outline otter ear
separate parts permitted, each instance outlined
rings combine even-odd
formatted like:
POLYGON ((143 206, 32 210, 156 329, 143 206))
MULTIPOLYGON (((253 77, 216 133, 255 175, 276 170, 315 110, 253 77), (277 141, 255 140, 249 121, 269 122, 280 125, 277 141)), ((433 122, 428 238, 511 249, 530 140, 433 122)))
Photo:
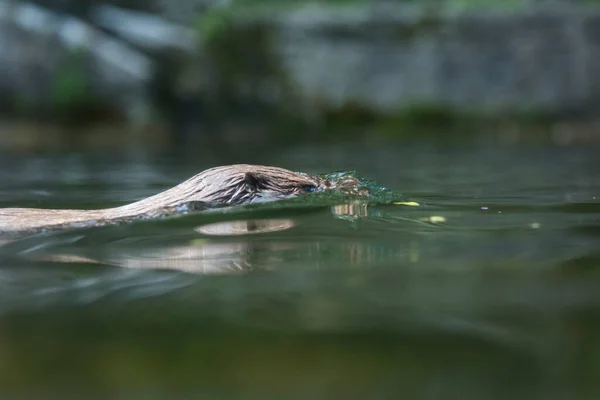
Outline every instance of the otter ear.
POLYGON ((264 178, 259 175, 255 173, 250 172, 246 172, 245 175, 244 180, 245 182, 251 190, 257 191, 263 187, 264 185, 264 178))

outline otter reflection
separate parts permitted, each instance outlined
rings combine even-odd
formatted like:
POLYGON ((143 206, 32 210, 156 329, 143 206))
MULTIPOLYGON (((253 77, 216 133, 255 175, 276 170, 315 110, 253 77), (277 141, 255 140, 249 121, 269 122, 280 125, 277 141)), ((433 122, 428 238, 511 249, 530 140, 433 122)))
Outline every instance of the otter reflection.
POLYGON ((289 229, 295 226, 295 221, 288 219, 261 219, 259 220, 242 220, 223 222, 205 225, 195 228, 196 231, 205 235, 185 246, 176 246, 148 251, 141 257, 124 258, 120 260, 113 259, 111 264, 127 268, 146 269, 167 269, 204 274, 232 273, 248 271, 253 269, 251 257, 259 247, 264 250, 274 251, 282 250, 281 245, 266 242, 259 245, 246 241, 212 241, 211 236, 225 237, 229 236, 234 237, 280 231, 289 229))
MULTIPOLYGON (((223 274, 247 272, 259 267, 264 268, 264 259, 257 263, 256 254, 262 253, 269 261, 274 261, 281 252, 297 249, 300 245, 292 241, 288 242, 279 238, 275 241, 257 241, 243 240, 241 236, 272 233, 291 229, 297 225, 297 221, 287 218, 282 219, 256 219, 229 221, 209 224, 196 227, 195 230, 203 235, 185 245, 153 248, 131 254, 111 247, 103 257, 95 259, 73 254, 34 254, 29 256, 39 261, 66 263, 89 263, 107 265, 136 269, 151 269, 174 270, 198 274, 223 274), (227 237, 238 238, 235 240, 227 240, 227 237), (215 241, 213 237, 220 237, 215 241)), ((342 219, 367 217, 367 207, 361 203, 353 203, 332 207, 333 216, 342 219)), ((355 253, 354 246, 348 250, 350 255, 355 253)))
POLYGON ((290 229, 297 224, 292 220, 286 219, 261 219, 259 220, 247 220, 231 221, 209 224, 200 226, 194 229, 198 232, 207 235, 224 236, 231 236, 256 234, 279 231, 290 229))

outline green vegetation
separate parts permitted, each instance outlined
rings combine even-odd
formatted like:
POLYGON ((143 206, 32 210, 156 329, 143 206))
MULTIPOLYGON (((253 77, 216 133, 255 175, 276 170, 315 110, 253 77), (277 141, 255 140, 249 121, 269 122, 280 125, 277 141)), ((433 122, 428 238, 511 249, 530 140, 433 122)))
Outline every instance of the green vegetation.
POLYGON ((351 134, 364 135, 367 131, 370 137, 386 139, 412 137, 420 137, 432 135, 439 136, 445 136, 449 133, 456 134, 468 134, 475 131, 475 127, 480 126, 481 118, 475 115, 469 115, 452 110, 449 106, 430 104, 418 104, 387 113, 379 113, 363 105, 353 102, 336 109, 327 109, 322 111, 323 132, 336 137, 342 136, 346 137, 351 134))
POLYGON ((116 109, 110 100, 102 97, 97 91, 92 88, 93 71, 89 70, 92 64, 88 54, 84 51, 76 50, 68 54, 60 68, 56 72, 50 92, 50 106, 51 114, 49 118, 66 124, 85 125, 98 121, 108 121, 122 118, 122 112, 116 109))
POLYGON ((291 84, 278 56, 274 51, 272 28, 266 23, 237 24, 232 22, 232 7, 212 11, 202 15, 195 25, 203 42, 201 59, 197 63, 209 77, 209 84, 203 96, 209 102, 208 107, 212 116, 218 120, 229 120, 231 114, 240 115, 244 118, 267 120, 275 126, 290 118, 295 119, 290 112, 296 105, 291 84))
POLYGON ((56 110, 66 110, 80 103, 89 101, 90 92, 89 87, 89 74, 86 74, 85 67, 85 61, 86 53, 78 51, 73 51, 67 57, 63 64, 62 68, 58 69, 53 80, 53 85, 51 91, 51 103, 56 110))
POLYGON ((201 15, 196 22, 195 27, 198 32, 203 39, 208 41, 212 40, 222 34, 225 34, 231 24, 230 18, 231 8, 223 8, 221 9, 213 9, 201 15))
POLYGON ((3 112, 6 116, 32 118, 45 121, 54 121, 69 124, 73 122, 79 124, 93 122, 100 120, 112 119, 120 113, 110 101, 100 96, 92 88, 93 73, 86 69, 90 64, 85 52, 76 50, 69 53, 55 72, 53 77, 49 80, 50 84, 48 88, 40 87, 38 93, 17 92, 7 94, 0 99, 0 104, 3 112))

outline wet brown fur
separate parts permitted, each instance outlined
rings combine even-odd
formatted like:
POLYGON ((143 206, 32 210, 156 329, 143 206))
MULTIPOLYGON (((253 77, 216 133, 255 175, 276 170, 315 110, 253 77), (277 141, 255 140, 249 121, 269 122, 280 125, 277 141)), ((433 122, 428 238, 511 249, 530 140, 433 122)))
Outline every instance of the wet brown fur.
POLYGON ((240 164, 212 168, 204 171, 170 189, 134 203, 114 208, 94 210, 62 210, 23 208, 8 208, 0 209, 0 232, 12 232, 25 231, 71 224, 91 226, 153 213, 160 214, 160 210, 169 209, 192 203, 198 203, 207 207, 227 205, 248 204, 263 198, 285 198, 309 192, 318 188, 320 183, 318 178, 276 167, 240 164))

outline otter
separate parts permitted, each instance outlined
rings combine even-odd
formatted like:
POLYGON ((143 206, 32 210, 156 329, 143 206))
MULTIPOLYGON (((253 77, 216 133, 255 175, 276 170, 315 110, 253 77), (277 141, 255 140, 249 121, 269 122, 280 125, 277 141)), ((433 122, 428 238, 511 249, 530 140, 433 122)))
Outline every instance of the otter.
POLYGON ((240 164, 210 168, 172 188, 152 196, 130 204, 114 208, 91 210, 67 210, 24 208, 8 208, 0 209, 0 233, 10 233, 74 227, 97 226, 139 219, 146 219, 222 206, 242 205, 294 197, 304 194, 335 188, 344 188, 352 191, 357 188, 358 180, 350 177, 335 183, 322 178, 277 167, 240 164))

